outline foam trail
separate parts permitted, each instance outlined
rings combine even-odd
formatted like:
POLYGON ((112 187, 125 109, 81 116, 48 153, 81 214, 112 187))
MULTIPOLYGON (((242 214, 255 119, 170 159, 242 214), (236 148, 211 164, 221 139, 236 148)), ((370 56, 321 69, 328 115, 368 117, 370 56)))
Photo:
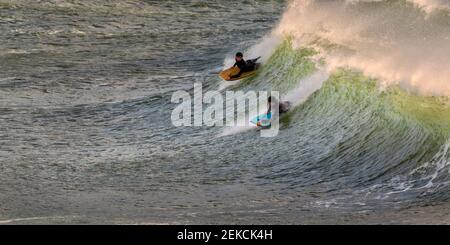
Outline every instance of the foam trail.
POLYGON ((238 84, 241 81, 239 80, 235 81, 222 81, 220 82, 218 90, 221 91, 222 91, 227 88, 238 84))
POLYGON ((221 137, 233 135, 246 132, 257 128, 257 126, 236 126, 234 127, 228 127, 223 130, 221 134, 218 135, 218 137, 221 137))
MULTIPOLYGON (((280 96, 282 101, 288 101, 292 103, 292 107, 296 107, 306 101, 308 97, 321 88, 324 82, 329 79, 329 74, 324 70, 319 70, 311 75, 300 80, 296 88, 292 90, 284 96, 280 96)), ((226 127, 223 131, 219 136, 220 137, 242 133, 254 129, 258 127, 254 126, 236 126, 234 127, 226 127)), ((257 114, 251 114, 249 118, 253 118, 257 116, 257 114)), ((267 110, 266 106, 265 108, 262 108, 262 111, 267 110)))

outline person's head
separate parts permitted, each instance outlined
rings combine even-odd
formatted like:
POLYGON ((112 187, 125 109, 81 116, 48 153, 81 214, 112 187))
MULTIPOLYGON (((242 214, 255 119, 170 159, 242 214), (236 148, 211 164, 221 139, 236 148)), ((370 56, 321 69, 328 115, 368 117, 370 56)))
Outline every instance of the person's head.
POLYGON ((268 103, 273 103, 271 102, 277 103, 278 103, 278 102, 277 98, 273 96, 269 96, 268 99, 268 103))
POLYGON ((235 58, 236 61, 241 61, 243 58, 243 54, 241 52, 237 52, 239 53, 236 53, 235 58))

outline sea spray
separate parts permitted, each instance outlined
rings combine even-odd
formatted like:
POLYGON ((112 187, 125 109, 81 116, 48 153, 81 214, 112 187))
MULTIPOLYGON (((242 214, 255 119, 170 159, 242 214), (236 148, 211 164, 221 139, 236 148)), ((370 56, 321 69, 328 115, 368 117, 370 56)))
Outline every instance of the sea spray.
POLYGON ((363 71, 366 75, 378 78, 391 85, 399 85, 409 90, 427 95, 450 95, 450 56, 450 16, 434 11, 425 14, 421 9, 428 1, 421 1, 421 7, 408 1, 402 0, 394 1, 292 1, 274 32, 278 35, 290 35, 294 37, 294 45, 315 48, 326 61, 331 70, 341 67, 348 67, 363 71))

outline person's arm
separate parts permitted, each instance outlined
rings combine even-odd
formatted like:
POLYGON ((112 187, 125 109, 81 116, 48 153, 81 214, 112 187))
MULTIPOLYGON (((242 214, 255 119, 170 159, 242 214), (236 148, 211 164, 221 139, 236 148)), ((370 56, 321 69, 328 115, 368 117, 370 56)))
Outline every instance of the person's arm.
POLYGON ((272 104, 271 103, 267 103, 269 104, 269 107, 267 113, 268 114, 272 113, 271 112, 271 108, 272 104))
POLYGON ((230 75, 230 79, 238 78, 239 77, 244 73, 245 69, 245 65, 246 65, 245 61, 240 61, 242 62, 236 62, 236 64, 235 64, 240 70, 238 74, 231 76, 230 75))
POLYGON ((243 69, 240 69, 239 73, 235 75, 229 77, 232 79, 237 78, 241 76, 243 72, 243 69))
MULTIPOLYGON (((233 68, 237 66, 238 66, 238 64, 236 61, 232 67, 233 68)), ((229 79, 231 79, 235 78, 235 76, 229 76, 229 79)))

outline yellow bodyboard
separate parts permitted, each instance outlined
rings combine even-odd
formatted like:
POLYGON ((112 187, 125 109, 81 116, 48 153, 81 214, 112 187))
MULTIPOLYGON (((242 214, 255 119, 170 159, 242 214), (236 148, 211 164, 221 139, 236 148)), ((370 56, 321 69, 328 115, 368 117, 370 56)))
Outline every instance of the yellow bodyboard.
POLYGON ((240 69, 237 67, 233 67, 219 73, 219 77, 227 81, 233 81, 238 80, 252 76, 256 74, 257 70, 258 69, 252 70, 254 71, 245 72, 239 77, 231 79, 230 80, 230 76, 236 75, 239 73, 240 69))

